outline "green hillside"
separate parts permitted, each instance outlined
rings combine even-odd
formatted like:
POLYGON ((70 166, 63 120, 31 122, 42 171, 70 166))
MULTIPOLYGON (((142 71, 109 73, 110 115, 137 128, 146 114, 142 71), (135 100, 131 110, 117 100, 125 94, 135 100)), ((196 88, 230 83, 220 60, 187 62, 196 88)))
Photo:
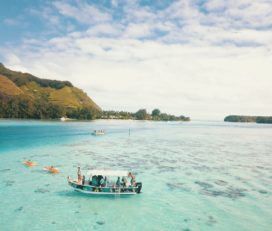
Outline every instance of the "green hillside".
POLYGON ((63 116, 78 119, 93 119, 100 115, 102 109, 85 93, 81 89, 74 87, 69 81, 63 81, 44 79, 39 78, 30 74, 10 70, 0 63, 0 118, 27 118, 44 119, 59 118, 63 116))
POLYGON ((0 92, 3 94, 13 96, 23 94, 23 92, 20 88, 15 85, 17 84, 15 84, 6 77, 2 75, 0 75, 0 92))

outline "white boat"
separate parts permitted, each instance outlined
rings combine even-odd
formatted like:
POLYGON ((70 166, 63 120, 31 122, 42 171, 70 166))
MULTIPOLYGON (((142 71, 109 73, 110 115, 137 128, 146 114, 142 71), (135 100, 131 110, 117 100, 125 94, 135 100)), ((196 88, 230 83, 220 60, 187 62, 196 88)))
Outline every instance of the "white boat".
POLYGON ((104 135, 105 133, 105 131, 103 130, 94 130, 92 134, 96 136, 100 135, 104 135))
POLYGON ((89 170, 86 175, 86 178, 80 181, 72 179, 68 176, 68 184, 76 191, 87 194, 108 195, 135 195, 140 193, 142 188, 142 182, 136 182, 134 177, 131 172, 126 171, 104 170, 89 170), (132 179, 129 183, 127 178, 132 179))
POLYGON ((67 118, 66 117, 62 117, 59 119, 63 122, 67 120, 67 118))

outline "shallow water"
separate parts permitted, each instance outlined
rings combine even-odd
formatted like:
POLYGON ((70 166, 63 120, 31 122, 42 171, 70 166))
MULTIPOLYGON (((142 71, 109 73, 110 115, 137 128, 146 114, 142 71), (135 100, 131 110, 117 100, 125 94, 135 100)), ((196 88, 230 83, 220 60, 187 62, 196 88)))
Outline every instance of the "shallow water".
POLYGON ((170 230, 268 230, 272 230, 272 126, 268 125, 213 122, 189 122, 185 123, 175 122, 171 123, 159 122, 125 121, 61 122, 18 121, 0 120, 0 197, 1 201, 0 212, 1 216, 0 223, 1 230, 170 230), (127 169, 137 173, 136 179, 143 182, 143 193, 129 197, 103 197, 82 195, 72 190, 67 184, 66 177, 69 175, 75 177, 78 164, 84 169, 96 168, 127 169), (42 171, 43 166, 56 165, 62 172, 58 175, 50 175, 42 171), (27 159, 35 160, 40 165, 27 169, 21 162, 27 159), (90 135, 94 129, 106 129, 107 135, 97 137, 90 135), (129 137, 129 127, 131 132, 129 137))

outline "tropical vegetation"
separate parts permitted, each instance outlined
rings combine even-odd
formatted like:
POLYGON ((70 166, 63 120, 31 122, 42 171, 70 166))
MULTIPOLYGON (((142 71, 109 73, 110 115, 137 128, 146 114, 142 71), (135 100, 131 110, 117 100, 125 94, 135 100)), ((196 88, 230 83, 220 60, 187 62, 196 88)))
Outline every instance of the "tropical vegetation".
POLYGON ((151 114, 148 113, 146 109, 139 109, 138 111, 134 113, 130 112, 126 112, 122 111, 118 112, 119 111, 102 111, 101 116, 102 119, 124 119, 143 120, 163 121, 190 121, 190 118, 182 115, 180 116, 176 116, 165 113, 161 113, 159 109, 154 109, 151 114))
POLYGON ((94 119, 98 117, 102 111, 99 106, 96 105, 82 90, 75 87, 68 81, 63 81, 44 79, 39 78, 27 73, 23 73, 10 70, 0 63, 0 118, 10 118, 53 119, 63 117, 67 117, 77 119, 94 119))
POLYGON ((252 116, 236 115, 230 115, 224 118, 225 123, 226 122, 246 122, 263 123, 272 123, 272 116, 252 116))

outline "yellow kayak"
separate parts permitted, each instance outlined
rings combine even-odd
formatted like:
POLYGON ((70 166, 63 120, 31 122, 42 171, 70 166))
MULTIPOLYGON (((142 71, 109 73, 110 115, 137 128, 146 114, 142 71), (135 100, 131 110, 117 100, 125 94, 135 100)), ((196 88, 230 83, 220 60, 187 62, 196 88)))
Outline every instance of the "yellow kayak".
POLYGON ((48 173, 57 174, 61 171, 59 169, 51 166, 46 166, 48 167, 44 167, 44 170, 50 172, 48 173))
POLYGON ((26 160, 28 161, 24 161, 23 164, 28 167, 32 167, 37 165, 37 163, 30 160, 26 160))

